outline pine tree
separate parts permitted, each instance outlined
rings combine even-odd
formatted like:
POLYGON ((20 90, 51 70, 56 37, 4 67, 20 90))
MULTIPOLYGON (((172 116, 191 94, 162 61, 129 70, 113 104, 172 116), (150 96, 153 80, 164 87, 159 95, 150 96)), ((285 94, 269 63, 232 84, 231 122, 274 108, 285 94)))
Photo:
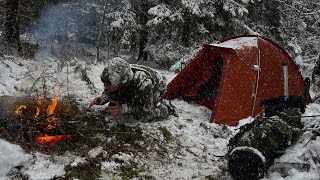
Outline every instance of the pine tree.
POLYGON ((3 35, 6 44, 11 47, 15 47, 19 50, 17 51, 21 51, 21 46, 20 39, 19 34, 20 36, 20 0, 6 0, 5 7, 5 14, 4 31, 3 35))
POLYGON ((195 47, 200 47, 205 43, 211 43, 226 37, 238 34, 239 31, 237 25, 236 20, 239 19, 238 16, 242 17, 247 12, 245 3, 238 2, 229 0, 230 1, 210 0, 186 0, 170 1, 162 0, 157 3, 157 5, 149 9, 148 13, 152 17, 147 23, 150 29, 150 37, 148 50, 153 56, 155 61, 162 61, 165 65, 169 65, 178 60, 177 53, 182 54, 186 54, 190 52, 190 49, 195 49, 195 47))

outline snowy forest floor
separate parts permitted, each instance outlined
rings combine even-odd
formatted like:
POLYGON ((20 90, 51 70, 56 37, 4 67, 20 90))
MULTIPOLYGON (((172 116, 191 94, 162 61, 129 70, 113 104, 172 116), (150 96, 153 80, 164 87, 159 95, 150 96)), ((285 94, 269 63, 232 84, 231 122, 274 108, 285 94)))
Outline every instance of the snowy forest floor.
MULTIPOLYGON (((100 140, 89 144, 78 144, 72 148, 62 149, 50 147, 44 149, 25 149, 17 143, 9 142, 5 139, 0 139, 0 179, 131 179, 232 179, 227 171, 227 162, 224 156, 227 152, 229 139, 236 134, 240 126, 251 121, 252 118, 243 119, 237 127, 208 123, 211 111, 204 107, 179 100, 173 100, 172 102, 179 110, 179 117, 171 117, 162 121, 146 123, 135 121, 113 120, 103 119, 116 127, 120 124, 128 131, 136 132, 131 138, 116 136, 100 132, 89 138, 100 140)), ((54 58, 42 57, 35 60, 26 60, 4 55, 0 61, 0 96, 17 96, 21 97, 31 96, 37 98, 41 97, 46 93, 48 97, 53 98, 58 88, 61 93, 61 99, 68 98, 75 99, 82 107, 87 107, 93 98, 100 95, 103 89, 103 85, 100 80, 100 75, 104 67, 103 62, 93 66, 81 59, 76 59, 63 63, 54 58)), ((305 131, 298 141, 287 149, 284 155, 279 158, 269 170, 265 179, 320 179, 320 136, 313 136, 312 129, 320 127, 320 118, 310 117, 302 119, 305 125, 305 131)), ((303 116, 320 115, 320 104, 309 104, 303 116)), ((169 82, 177 75, 173 72, 158 70, 162 75, 166 77, 169 82)), ((98 113, 103 107, 96 107, 92 110, 98 113)), ((130 132, 125 135, 131 136, 130 132)))

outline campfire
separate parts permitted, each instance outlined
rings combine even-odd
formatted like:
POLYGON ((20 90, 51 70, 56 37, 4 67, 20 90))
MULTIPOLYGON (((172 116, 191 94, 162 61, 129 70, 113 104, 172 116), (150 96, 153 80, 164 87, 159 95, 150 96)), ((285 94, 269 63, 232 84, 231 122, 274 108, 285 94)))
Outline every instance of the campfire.
POLYGON ((0 136, 10 142, 18 144, 27 150, 33 150, 35 149, 44 153, 63 153, 67 150, 75 151, 93 148, 98 145, 106 146, 105 140, 98 137, 104 136, 111 139, 115 140, 107 145, 110 152, 116 153, 120 151, 126 151, 128 143, 140 150, 140 145, 133 143, 142 138, 142 131, 140 127, 132 127, 120 123, 116 124, 107 118, 103 111, 96 111, 80 104, 75 100, 65 97, 59 96, 58 93, 55 97, 50 99, 46 98, 24 97, 4 96, 0 96, 0 136))
POLYGON ((113 131, 105 120, 104 114, 99 111, 94 111, 86 106, 79 104, 76 100, 69 97, 61 97, 59 92, 52 99, 46 98, 4 96, 0 96, 0 136, 8 141, 16 143, 27 149, 33 148, 42 149, 45 151, 50 147, 51 150, 69 149, 90 143, 94 135, 98 133, 103 133, 109 136, 114 135, 109 131, 113 131))
POLYGON ((41 98, 36 100, 36 105, 20 105, 15 111, 16 119, 22 120, 22 124, 29 126, 30 138, 34 137, 35 142, 41 145, 52 146, 63 140, 69 140, 72 138, 68 135, 65 135, 60 126, 62 123, 63 119, 57 116, 60 115, 56 112, 60 94, 59 91, 49 104, 45 98, 41 98))

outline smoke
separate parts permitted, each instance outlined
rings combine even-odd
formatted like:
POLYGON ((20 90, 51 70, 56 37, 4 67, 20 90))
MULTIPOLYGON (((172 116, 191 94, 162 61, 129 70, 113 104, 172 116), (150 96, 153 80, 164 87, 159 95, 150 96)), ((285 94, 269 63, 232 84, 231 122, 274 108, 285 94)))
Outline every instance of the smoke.
POLYGON ((97 36, 96 30, 99 20, 99 16, 95 14, 97 14, 97 6, 92 5, 85 2, 76 2, 74 3, 62 3, 55 5, 49 6, 42 10, 40 17, 36 20, 30 28, 28 33, 37 44, 40 48, 36 55, 51 55, 55 56, 63 49, 69 49, 71 52, 79 48, 80 43, 88 43, 95 44, 97 36))
POLYGON ((76 23, 72 13, 72 8, 67 8, 72 6, 64 4, 59 5, 50 7, 43 11, 41 15, 40 19, 36 25, 32 28, 33 32, 33 35, 41 42, 42 42, 46 40, 52 41, 50 40, 60 40, 65 39, 68 32, 71 32, 75 30, 72 25, 72 24, 76 23))

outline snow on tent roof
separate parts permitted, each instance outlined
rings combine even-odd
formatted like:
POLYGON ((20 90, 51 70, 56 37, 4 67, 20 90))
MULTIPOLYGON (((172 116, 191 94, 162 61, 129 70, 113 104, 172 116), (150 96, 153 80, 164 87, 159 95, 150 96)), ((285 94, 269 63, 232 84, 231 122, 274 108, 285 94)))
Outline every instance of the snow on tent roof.
POLYGON ((218 44, 210 44, 210 45, 218 47, 221 47, 235 49, 241 49, 245 47, 258 47, 258 38, 256 37, 238 37, 240 38, 230 39, 228 40, 220 43, 218 44))

